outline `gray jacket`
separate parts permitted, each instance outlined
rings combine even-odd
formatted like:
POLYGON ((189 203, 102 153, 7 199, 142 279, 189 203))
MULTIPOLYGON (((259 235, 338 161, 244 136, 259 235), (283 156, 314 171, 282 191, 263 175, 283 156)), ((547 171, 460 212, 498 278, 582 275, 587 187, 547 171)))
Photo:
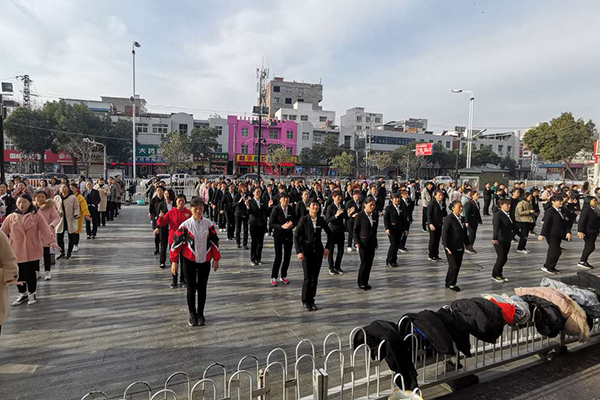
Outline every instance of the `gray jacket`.
POLYGON ((600 302, 597 296, 593 292, 574 286, 568 285, 562 282, 547 278, 543 278, 539 286, 553 288, 559 290, 569 296, 574 301, 587 311, 597 314, 595 316, 600 315, 600 302))

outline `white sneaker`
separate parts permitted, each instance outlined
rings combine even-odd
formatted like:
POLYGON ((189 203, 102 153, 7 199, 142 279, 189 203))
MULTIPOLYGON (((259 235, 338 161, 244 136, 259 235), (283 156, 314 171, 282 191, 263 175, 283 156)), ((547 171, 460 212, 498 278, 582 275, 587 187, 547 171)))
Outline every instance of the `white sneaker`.
POLYGON ((347 247, 347 252, 352 252, 353 248, 352 250, 352 247, 347 247))
POLYGON ((36 293, 34 292, 29 295, 29 298, 27 303, 28 305, 32 305, 38 302, 37 301, 36 293))
POLYGON ((29 297, 27 293, 20 293, 16 300, 12 303, 13 306, 17 306, 24 303, 24 302, 28 300, 29 297))
POLYGON ((51 273, 52 272, 48 271, 46 272, 45 273, 45 280, 47 281, 51 280, 51 273))
POLYGON ((77 245, 76 244, 73 248, 73 252, 77 252, 79 249, 77 245))
POLYGON ((41 277, 41 275, 40 271, 36 271, 36 278, 38 281, 41 277))
POLYGON ((517 250, 518 253, 524 254, 528 254, 531 252, 527 250, 517 250))

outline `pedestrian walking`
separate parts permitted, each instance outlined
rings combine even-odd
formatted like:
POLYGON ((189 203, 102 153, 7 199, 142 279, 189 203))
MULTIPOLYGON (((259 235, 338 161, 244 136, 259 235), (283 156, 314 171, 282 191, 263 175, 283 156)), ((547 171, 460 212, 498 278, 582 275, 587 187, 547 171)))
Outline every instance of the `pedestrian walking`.
MULTIPOLYGON (((160 209, 157 221, 157 227, 167 229, 167 241, 169 248, 169 253, 173 243, 173 239, 178 229, 183 222, 189 219, 192 215, 191 211, 187 209, 185 205, 187 200, 185 194, 180 194, 175 198, 176 207, 164 213, 164 209, 160 209)), ((172 282, 169 286, 173 289, 178 288, 178 268, 176 268, 174 274, 172 268, 172 282)), ((180 283, 181 287, 186 287, 185 275, 181 271, 180 276, 180 283)), ((164 261, 160 264, 162 269, 164 267, 164 261)), ((172 259, 170 252, 169 254, 169 259, 172 259)))
POLYGON ((533 208, 531 203, 532 197, 532 193, 526 193, 517 204, 515 212, 515 222, 516 230, 520 238, 517 248, 517 253, 528 254, 531 253, 526 249, 529 233, 533 228, 535 219, 535 211, 533 208))
POLYGON ((222 201, 221 208, 224 214, 227 236, 227 240, 233 240, 235 237, 235 187, 232 183, 228 188, 228 190, 224 193, 222 201))
POLYGON ((97 234, 98 227, 100 223, 100 217, 99 206, 101 202, 100 194, 98 190, 94 189, 94 184, 89 180, 86 184, 86 189, 83 194, 88 206, 88 208, 90 215, 90 220, 86 219, 86 229, 87 239, 95 239, 97 234))
POLYGON ((546 239, 548 246, 547 256, 543 267, 541 267, 542 271, 552 274, 557 274, 561 272, 555 268, 562 252, 560 245, 563 238, 571 241, 571 234, 566 232, 566 222, 561 210, 561 206, 563 202, 563 197, 559 195, 555 195, 550 198, 551 207, 546 210, 542 227, 538 240, 542 241, 546 239))
POLYGON ((100 201, 98 207, 100 222, 103 227, 106 226, 107 217, 108 199, 108 187, 105 183, 104 179, 100 178, 97 183, 93 188, 98 191, 100 197, 100 201))
POLYGON ((83 221, 85 220, 86 222, 91 221, 90 213, 88 207, 87 203, 84 197, 80 192, 80 185, 73 183, 70 186, 72 192, 78 201, 80 213, 77 219, 77 230, 74 235, 74 241, 73 252, 78 252, 79 248, 80 235, 83 231, 83 221))
MULTIPOLYGON (((422 207, 422 228, 423 232, 428 232, 428 208, 433 199, 434 195, 434 186, 433 182, 427 182, 424 188, 422 188, 420 198, 420 203, 422 207)), ((442 195, 443 199, 443 192, 442 195)))
POLYGON ((187 300, 189 315, 188 325, 192 326, 205 325, 206 321, 204 313, 207 295, 207 286, 212 260, 212 269, 217 272, 221 255, 218 247, 219 239, 214 224, 203 216, 205 206, 202 198, 193 198, 190 204, 190 210, 193 216, 181 224, 174 235, 170 253, 171 269, 172 275, 176 274, 179 255, 183 255, 183 271, 187 285, 187 300), (196 307, 196 295, 198 302, 196 307))
POLYGON ((54 201, 57 211, 61 218, 55 229, 57 236, 57 240, 61 253, 57 259, 70 259, 76 242, 75 234, 76 234, 78 227, 78 219, 80 215, 80 210, 79 203, 77 199, 70 190, 68 184, 60 184, 58 191, 59 194, 55 196, 54 201), (65 233, 67 233, 68 239, 68 247, 65 255, 65 244, 64 239, 65 233))
POLYGON ((334 190, 331 195, 332 203, 326 208, 325 219, 331 231, 331 237, 328 239, 331 245, 328 257, 329 269, 330 275, 340 275, 344 273, 341 267, 344 251, 346 223, 348 215, 342 203, 342 193, 338 190, 334 190), (334 254, 337 247, 337 254, 334 262, 334 254))
POLYGON ((21 284, 18 280, 18 269, 17 258, 11 246, 8 238, 4 232, 0 230, 0 313, 0 336, 1 332, 2 324, 9 318, 10 312, 8 286, 21 284))
POLYGON ((275 251, 275 257, 273 265, 270 283, 272 287, 277 287, 278 281, 286 285, 290 283, 287 277, 288 268, 290 262, 293 243, 293 232, 296 222, 296 218, 294 210, 289 204, 289 196, 286 192, 279 196, 279 206, 273 207, 270 217, 270 224, 273 230, 273 234, 275 251))
POLYGON ((467 241, 465 251, 471 254, 476 254, 477 252, 474 248, 474 244, 476 239, 478 226, 482 224, 482 220, 479 202, 479 192, 475 191, 470 191, 467 197, 467 201, 463 205, 463 211, 467 233, 467 241))
POLYGON ((592 196, 588 196, 584 199, 584 203, 578 223, 577 235, 584 240, 584 248, 579 262, 576 266, 587 269, 593 269, 593 266, 589 264, 588 260, 590 255, 594 252, 596 239, 600 230, 600 210, 598 207, 598 199, 592 196))
POLYGON ((462 220, 461 216, 463 209, 462 203, 457 199, 450 204, 451 213, 444 217, 443 224, 441 228, 441 237, 448 262, 448 268, 445 283, 446 288, 453 291, 460 292, 461 290, 457 284, 457 280, 463 260, 465 245, 468 241, 467 237, 466 228, 462 220))
POLYGON ((433 200, 429 204, 426 211, 426 219, 428 223, 429 231, 428 262, 437 262, 442 260, 439 256, 439 244, 441 239, 443 222, 447 214, 446 208, 443 203, 444 195, 442 191, 436 190, 434 193, 433 200))
POLYGON ((346 221, 346 227, 348 234, 347 252, 351 252, 353 249, 352 244, 354 236, 354 223, 356 218, 363 209, 362 194, 360 190, 356 189, 352 194, 352 199, 346 202, 345 207, 347 214, 348 218, 346 221))
POLYGON ((360 265, 358 273, 358 287, 366 291, 371 290, 371 286, 369 284, 369 280, 376 249, 378 246, 377 238, 378 214, 376 211, 376 200, 372 197, 367 197, 363 204, 364 210, 356 216, 353 226, 353 231, 355 246, 359 252, 360 260, 360 265))
POLYGON ((235 221, 235 236, 238 250, 242 247, 242 227, 243 229, 243 246, 244 250, 248 250, 248 210, 246 204, 246 200, 248 200, 248 195, 246 192, 247 188, 245 184, 240 184, 238 187, 238 192, 235 196, 234 201, 235 213, 234 211, 235 221))
POLYGON ((246 200, 246 206, 248 210, 249 217, 248 222, 250 230, 251 241, 251 248, 250 259, 252 265, 262 265, 262 254, 265 232, 266 234, 267 215, 268 209, 272 204, 272 199, 268 204, 261 199, 262 191, 259 187, 254 190, 254 198, 246 200))
POLYGON ((409 235, 410 227, 413 222, 413 212, 415 205, 415 201, 410 198, 409 190, 405 189, 400 190, 401 199, 400 203, 400 207, 405 218, 404 227, 405 225, 405 233, 402 237, 400 244, 400 252, 404 253, 408 252, 406 245, 407 239, 409 235))
POLYGON ((490 183, 486 181, 485 186, 483 193, 484 202, 483 213, 484 215, 489 216, 489 211, 490 205, 492 202, 493 191, 490 183))
MULTIPOLYGON (((38 213, 44 217, 52 232, 54 238, 56 235, 55 231, 56 227, 60 221, 60 216, 57 211, 53 199, 47 199, 47 191, 35 191, 34 205, 38 208, 38 213)), ((45 280, 51 280, 51 272, 52 258, 49 245, 43 248, 43 255, 45 275, 45 280)))
POLYGON ((492 280, 501 283, 508 281, 508 279, 503 276, 503 269, 507 261, 515 229, 514 222, 510 215, 511 200, 507 199, 500 199, 498 202, 498 206, 499 210, 493 215, 492 224, 493 228, 492 239, 492 243, 496 252, 497 256, 492 272, 492 280))
POLYGON ((391 202, 387 207, 384 214, 384 223, 385 231, 390 243, 386 259, 386 266, 393 267, 399 267, 397 260, 397 253, 401 246, 402 237, 409 234, 405 225, 407 220, 400 207, 400 195, 397 193, 393 193, 391 197, 391 202))
MULTIPOLYGON (((160 235, 160 227, 157 226, 156 222, 159 216, 159 214, 162 208, 162 205, 165 201, 164 194, 165 188, 162 186, 157 186, 154 192, 154 196, 150 199, 149 206, 148 218, 151 220, 154 237, 154 241, 155 247, 154 256, 159 255, 160 251, 161 240, 160 235)), ((164 265, 161 267, 164 268, 164 265)))

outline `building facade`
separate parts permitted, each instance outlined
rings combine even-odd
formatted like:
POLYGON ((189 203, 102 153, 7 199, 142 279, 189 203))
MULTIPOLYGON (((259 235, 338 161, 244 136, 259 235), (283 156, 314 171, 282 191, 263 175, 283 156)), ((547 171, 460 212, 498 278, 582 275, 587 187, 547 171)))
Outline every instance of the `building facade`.
POLYGON ((313 109, 320 110, 320 103, 323 98, 323 88, 322 84, 314 84, 291 81, 284 81, 284 77, 275 77, 267 83, 267 90, 266 105, 269 109, 269 116, 274 117, 276 112, 281 108, 288 109, 293 109, 296 102, 311 104, 313 109))

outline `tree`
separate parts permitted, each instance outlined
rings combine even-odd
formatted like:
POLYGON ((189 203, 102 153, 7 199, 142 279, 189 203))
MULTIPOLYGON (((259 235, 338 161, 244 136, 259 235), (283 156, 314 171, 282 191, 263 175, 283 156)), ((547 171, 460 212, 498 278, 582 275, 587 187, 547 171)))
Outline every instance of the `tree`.
POLYGON ((35 110, 25 107, 18 107, 8 117, 5 123, 6 134, 11 140, 19 151, 23 159, 36 159, 39 161, 40 171, 44 170, 44 151, 54 149, 54 133, 51 129, 53 128, 51 121, 49 121, 41 110, 35 110))
POLYGON ((190 138, 186 134, 176 131, 170 133, 163 138, 161 147, 167 172, 172 175, 181 170, 189 170, 192 165, 192 147, 190 138))
POLYGON ((107 136, 111 138, 97 138, 93 140, 106 144, 107 150, 107 157, 118 163, 124 163, 129 162, 133 152, 132 139, 132 122, 127 120, 119 120, 113 125, 108 115, 104 122, 108 127, 106 130, 107 136))
POLYGON ((503 159, 492 150, 492 146, 488 145, 484 145, 478 150, 474 149, 472 152, 471 162, 472 166, 483 166, 487 164, 495 165, 499 165, 503 159))
POLYGON ((509 175, 513 178, 516 174, 517 168, 518 166, 516 161, 509 156, 507 156, 503 158, 499 164, 501 168, 510 170, 509 171, 509 175))
POLYGON ((542 159, 553 162, 562 162, 571 175, 573 179, 577 179, 574 173, 570 167, 570 163, 576 155, 582 151, 592 151, 592 139, 595 132, 595 125, 591 120, 586 124, 582 118, 575 120, 571 112, 564 112, 558 117, 553 119, 549 122, 545 122, 534 128, 527 131, 523 139, 528 148, 536 154, 540 155, 542 159))
POLYGON ((343 153, 333 158, 331 162, 331 167, 337 172, 338 176, 350 176, 354 170, 354 159, 353 155, 346 152, 343 153))
POLYGON ((273 165, 273 170, 276 171, 280 176, 281 172, 281 164, 284 163, 289 162, 291 156, 290 155, 286 147, 282 145, 270 145, 267 153, 265 158, 267 162, 273 165))
POLYGON ((300 154, 300 161, 302 165, 306 167, 311 166, 324 166, 322 165, 330 166, 333 158, 341 154, 344 150, 339 147, 338 139, 332 135, 326 135, 321 143, 312 146, 312 148, 304 148, 300 154))
POLYGON ((219 129, 215 127, 204 127, 200 128, 194 128, 190 134, 191 151, 198 159, 208 160, 210 153, 215 151, 218 145, 217 139, 220 133, 219 129))
POLYGON ((365 163, 368 165, 372 165, 376 168, 378 173, 380 173, 388 168, 392 165, 392 158, 389 152, 381 152, 377 153, 373 153, 368 157, 365 156, 365 163))

